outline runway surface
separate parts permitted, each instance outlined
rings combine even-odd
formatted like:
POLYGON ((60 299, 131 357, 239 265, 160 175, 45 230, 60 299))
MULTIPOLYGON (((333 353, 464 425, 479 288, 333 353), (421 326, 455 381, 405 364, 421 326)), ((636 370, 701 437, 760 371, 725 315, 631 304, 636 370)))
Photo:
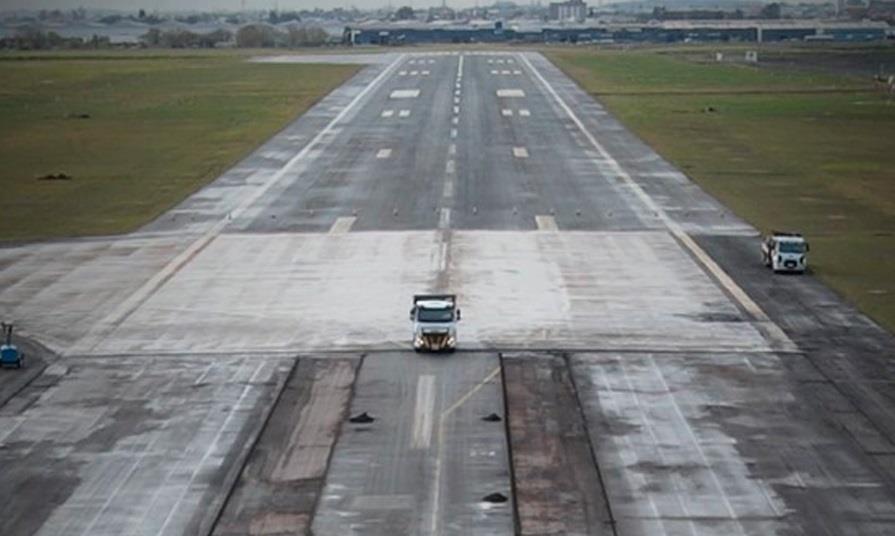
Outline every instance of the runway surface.
POLYGON ((0 498, 0 534, 607 534, 889 534, 895 531, 895 396, 891 372, 895 340, 811 277, 772 276, 758 262, 758 234, 637 139, 544 57, 528 52, 457 51, 377 55, 360 73, 213 183, 131 236, 66 241, 0 249, 0 311, 57 354, 25 382, 11 371, 0 372, 0 498), (421 356, 410 351, 409 307, 413 292, 456 291, 463 313, 459 353, 421 356), (365 412, 373 422, 351 422, 365 412))

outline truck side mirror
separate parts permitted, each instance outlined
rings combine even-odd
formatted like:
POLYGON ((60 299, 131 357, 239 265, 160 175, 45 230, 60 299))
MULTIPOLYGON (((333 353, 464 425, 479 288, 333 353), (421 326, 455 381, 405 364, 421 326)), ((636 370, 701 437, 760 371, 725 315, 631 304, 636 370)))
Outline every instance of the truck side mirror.
POLYGON ((461 319, 461 310, 459 309, 457 309, 456 313, 456 317, 457 321, 460 321, 461 319))

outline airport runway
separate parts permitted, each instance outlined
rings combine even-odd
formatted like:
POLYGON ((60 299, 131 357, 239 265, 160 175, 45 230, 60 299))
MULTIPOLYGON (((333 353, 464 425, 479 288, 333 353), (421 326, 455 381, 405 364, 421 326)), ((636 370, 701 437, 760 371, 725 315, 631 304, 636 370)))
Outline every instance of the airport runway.
POLYGON ((891 374, 894 339, 811 277, 773 276, 759 264, 757 233, 626 130, 595 101, 537 52, 386 53, 219 179, 133 235, 0 249, 0 309, 58 355, 25 387, 0 374, 0 388, 11 393, 0 412, 0 505, 0 534, 152 534, 606 534, 891 534, 895 529, 895 391, 891 374), (407 312, 413 292, 456 291, 464 313, 460 331, 462 351, 448 357, 413 354, 407 312), (373 422, 349 420, 366 412, 373 422))

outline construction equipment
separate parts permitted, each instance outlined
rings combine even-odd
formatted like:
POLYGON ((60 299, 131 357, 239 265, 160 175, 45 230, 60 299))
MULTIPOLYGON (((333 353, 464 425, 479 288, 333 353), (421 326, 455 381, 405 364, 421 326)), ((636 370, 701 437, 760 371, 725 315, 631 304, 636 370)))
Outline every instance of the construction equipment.
POLYGON ((808 243, 800 233, 773 231, 762 242, 761 247, 762 261, 767 267, 772 268, 775 273, 786 272, 803 273, 807 267, 807 254, 810 248, 808 243))
POLYGON ((4 367, 9 366, 17 368, 21 368, 24 363, 24 354, 12 342, 13 324, 2 322, 1 324, 5 339, 4 343, 0 348, 0 367, 4 367))
POLYGON ((457 329, 456 324, 461 320, 461 311, 456 305, 456 294, 420 294, 413 297, 413 307, 410 311, 410 319, 413 323, 413 349, 418 352, 424 351, 437 352, 442 351, 453 352, 457 345, 457 329))

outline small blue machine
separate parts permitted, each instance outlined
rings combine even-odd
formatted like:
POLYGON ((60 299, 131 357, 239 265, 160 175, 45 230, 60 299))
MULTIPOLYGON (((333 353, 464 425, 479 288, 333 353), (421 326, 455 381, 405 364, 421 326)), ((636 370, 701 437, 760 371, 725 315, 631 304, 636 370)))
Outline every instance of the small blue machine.
POLYGON ((24 355, 12 342, 13 325, 10 323, 1 322, 5 342, 0 348, 0 366, 4 367, 11 366, 9 367, 22 368, 24 361, 24 355))

